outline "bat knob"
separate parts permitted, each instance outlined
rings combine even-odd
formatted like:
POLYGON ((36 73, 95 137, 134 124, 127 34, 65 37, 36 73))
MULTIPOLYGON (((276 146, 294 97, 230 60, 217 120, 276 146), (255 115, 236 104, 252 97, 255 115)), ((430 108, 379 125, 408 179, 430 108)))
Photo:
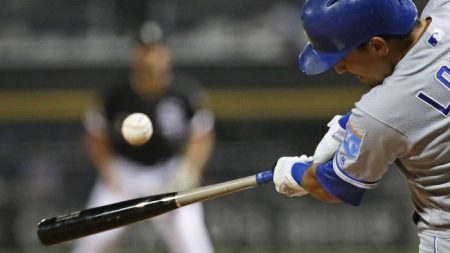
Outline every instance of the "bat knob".
POLYGON ((256 176, 256 181, 258 185, 273 182, 273 173, 270 171, 267 171, 259 173, 256 176))

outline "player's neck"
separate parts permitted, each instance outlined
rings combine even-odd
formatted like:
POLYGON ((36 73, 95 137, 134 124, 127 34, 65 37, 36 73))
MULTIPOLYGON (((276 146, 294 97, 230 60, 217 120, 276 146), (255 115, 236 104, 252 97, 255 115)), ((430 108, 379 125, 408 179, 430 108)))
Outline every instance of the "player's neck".
POLYGON ((137 82, 131 82, 131 86, 134 93, 145 100, 150 101, 154 101, 158 99, 161 95, 162 94, 164 89, 160 88, 157 88, 149 86, 141 85, 137 82))
POLYGON ((424 20, 420 20, 420 26, 417 30, 413 32, 413 39, 414 39, 412 44, 411 47, 415 45, 425 32, 430 24, 431 24, 432 20, 431 18, 428 18, 424 20))
POLYGON ((411 33, 411 37, 409 46, 400 54, 399 59, 399 60, 403 58, 406 53, 416 44, 425 32, 432 21, 431 18, 428 18, 424 20, 420 20, 420 26, 416 27, 411 33))

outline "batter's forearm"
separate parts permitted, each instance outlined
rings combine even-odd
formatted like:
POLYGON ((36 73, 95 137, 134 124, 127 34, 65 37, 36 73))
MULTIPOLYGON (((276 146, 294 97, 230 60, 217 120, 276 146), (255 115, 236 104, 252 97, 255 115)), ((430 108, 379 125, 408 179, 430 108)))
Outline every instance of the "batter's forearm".
POLYGON ((324 202, 331 203, 337 203, 341 202, 341 201, 324 190, 317 179, 315 171, 318 164, 313 164, 305 173, 302 179, 302 187, 307 191, 314 197, 324 202))

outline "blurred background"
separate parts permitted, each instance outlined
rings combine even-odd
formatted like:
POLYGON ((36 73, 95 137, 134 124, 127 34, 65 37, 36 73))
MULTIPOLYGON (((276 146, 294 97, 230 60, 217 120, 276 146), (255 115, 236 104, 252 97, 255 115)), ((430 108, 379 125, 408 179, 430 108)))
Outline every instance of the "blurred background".
MULTIPOLYGON (((164 31, 166 40, 175 52, 176 70, 191 74, 203 83, 209 94, 211 106, 216 116, 217 141, 213 156, 208 165, 203 184, 210 184, 249 175, 271 168, 276 158, 285 155, 313 154, 316 145, 327 130, 326 123, 336 114, 345 114, 367 89, 349 76, 338 76, 331 72, 317 77, 307 77, 297 70, 297 57, 306 40, 300 25, 299 12, 303 0, 230 0, 0 0, 0 248, 12 252, 67 252, 69 243, 47 248, 40 246, 34 230, 40 219, 83 208, 95 178, 95 171, 86 154, 82 140, 82 115, 97 90, 107 87, 126 74, 129 55, 137 30, 153 21, 158 22, 164 31)), ((396 170, 392 168, 378 188, 367 193, 360 207, 322 204, 309 197, 290 199, 277 194, 270 185, 214 200, 205 203, 206 219, 214 245, 221 252, 282 252, 286 250, 324 252, 416 252, 416 232, 410 218, 412 206, 402 178, 396 170)), ((129 253, 152 247, 157 253, 164 248, 161 240, 149 227, 140 223, 132 226, 123 242, 129 253)), ((417 6, 422 9, 426 0, 416 0, 417 6)))

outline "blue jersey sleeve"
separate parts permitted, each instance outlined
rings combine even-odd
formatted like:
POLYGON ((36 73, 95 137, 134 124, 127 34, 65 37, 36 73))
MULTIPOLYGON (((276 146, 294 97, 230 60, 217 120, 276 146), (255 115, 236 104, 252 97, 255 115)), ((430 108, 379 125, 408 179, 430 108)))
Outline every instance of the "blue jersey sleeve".
POLYGON ((338 176, 333 168, 333 164, 332 160, 325 163, 319 165, 316 169, 316 175, 319 182, 322 187, 325 191, 346 203, 356 206, 358 206, 360 203, 364 193, 367 189, 359 188, 345 181, 338 176))
POLYGON ((351 112, 350 112, 346 114, 341 117, 338 121, 338 122, 342 129, 346 129, 346 126, 351 115, 351 112))

